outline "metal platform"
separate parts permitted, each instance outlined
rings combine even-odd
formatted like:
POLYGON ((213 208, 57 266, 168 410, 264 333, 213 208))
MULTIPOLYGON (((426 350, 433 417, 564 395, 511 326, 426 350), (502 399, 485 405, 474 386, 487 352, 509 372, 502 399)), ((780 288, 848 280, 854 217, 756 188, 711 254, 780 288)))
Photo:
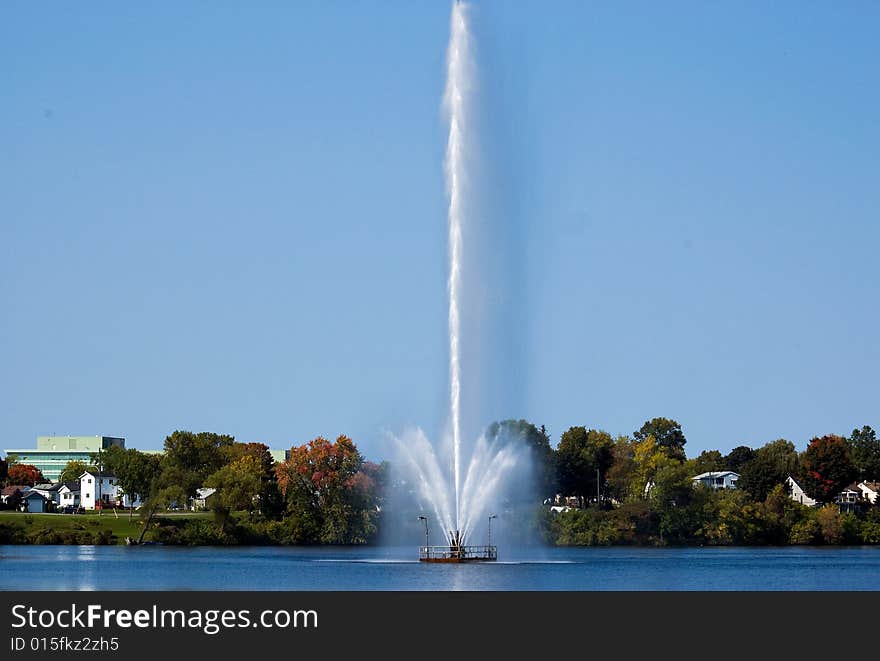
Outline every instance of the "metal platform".
POLYGON ((419 562, 446 563, 485 562, 497 561, 497 546, 421 546, 419 550, 419 562))

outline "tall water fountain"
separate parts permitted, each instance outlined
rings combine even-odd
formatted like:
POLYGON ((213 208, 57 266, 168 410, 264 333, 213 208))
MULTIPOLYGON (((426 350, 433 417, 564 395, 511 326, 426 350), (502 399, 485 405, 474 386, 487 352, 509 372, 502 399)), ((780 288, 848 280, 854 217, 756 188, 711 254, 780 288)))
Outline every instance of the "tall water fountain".
MULTIPOLYGON (((475 71, 474 52, 467 5, 456 1, 452 7, 450 37, 447 55, 447 80, 442 104, 449 128, 445 159, 445 174, 448 199, 448 234, 449 268, 448 282, 449 416, 448 427, 440 443, 434 444, 420 428, 414 428, 395 438, 406 478, 414 487, 435 523, 445 536, 448 550, 425 546, 422 560, 457 561, 471 559, 494 560, 497 554, 490 544, 480 547, 467 545, 479 522, 486 520, 491 527, 492 508, 497 507, 502 489, 517 467, 526 463, 527 453, 525 445, 500 436, 479 435, 474 442, 463 442, 462 423, 463 367, 461 358, 464 278, 465 231, 473 206, 468 198, 473 192, 468 173, 476 158, 474 109, 475 71)), ((428 516, 422 516, 426 526, 426 538, 428 516)))

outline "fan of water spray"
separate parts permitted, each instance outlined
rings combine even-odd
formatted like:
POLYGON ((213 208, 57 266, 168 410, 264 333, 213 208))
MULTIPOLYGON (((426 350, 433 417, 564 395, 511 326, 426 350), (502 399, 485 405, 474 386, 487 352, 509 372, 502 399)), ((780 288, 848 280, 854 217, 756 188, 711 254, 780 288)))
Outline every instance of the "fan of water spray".
POLYGON ((461 426, 462 373, 461 344, 464 241, 464 227, 467 222, 469 186, 468 167, 475 158, 473 109, 476 71, 467 5, 456 1, 452 7, 449 44, 447 54, 447 75, 443 106, 449 129, 445 160, 445 172, 448 201, 449 299, 448 322, 449 348, 449 429, 443 443, 435 446, 421 429, 412 429, 394 438, 406 477, 415 487, 419 499, 426 503, 451 545, 454 531, 460 531, 462 539, 467 539, 468 535, 498 501, 505 481, 525 458, 525 446, 505 438, 480 436, 470 448, 463 448, 461 426))

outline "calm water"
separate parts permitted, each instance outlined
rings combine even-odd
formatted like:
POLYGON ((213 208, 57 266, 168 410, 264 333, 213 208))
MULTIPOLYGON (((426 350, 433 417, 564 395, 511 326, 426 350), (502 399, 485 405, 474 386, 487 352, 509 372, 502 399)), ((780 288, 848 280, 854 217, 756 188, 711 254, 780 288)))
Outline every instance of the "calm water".
POLYGON ((582 548, 501 549, 500 562, 468 565, 425 565, 413 560, 414 548, 280 548, 276 547, 212 548, 89 546, 0 546, 0 589, 75 590, 150 590, 173 589, 214 590, 769 590, 880 590, 880 547, 832 548, 696 548, 678 549, 582 548))

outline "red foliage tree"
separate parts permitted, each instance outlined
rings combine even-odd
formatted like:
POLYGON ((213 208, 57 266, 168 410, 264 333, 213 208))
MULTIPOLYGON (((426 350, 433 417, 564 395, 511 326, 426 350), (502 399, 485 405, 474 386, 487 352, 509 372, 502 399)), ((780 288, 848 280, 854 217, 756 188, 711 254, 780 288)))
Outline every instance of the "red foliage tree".
POLYGON ((291 488, 300 488, 312 495, 316 506, 327 505, 341 490, 352 487, 352 481, 362 465, 363 460, 353 441, 345 435, 338 437, 334 444, 321 437, 316 438, 305 445, 291 448, 290 457, 276 468, 279 486, 286 497, 291 488))
POLYGON ((34 466, 29 464, 16 464, 9 465, 7 479, 7 484, 12 485, 33 486, 36 484, 47 482, 40 470, 34 466))
POLYGON ((802 478, 804 490, 812 497, 823 503, 833 502, 835 498, 858 474, 851 457, 846 438, 834 435, 827 435, 820 438, 813 438, 801 457, 802 478))
POLYGON ((300 541, 306 541, 337 544, 364 543, 374 536, 376 531, 375 519, 378 515, 378 489, 381 485, 384 468, 364 461, 353 441, 346 436, 339 436, 333 444, 320 437, 304 445, 291 448, 289 459, 276 466, 278 484, 286 500, 289 517, 299 523, 300 541))

